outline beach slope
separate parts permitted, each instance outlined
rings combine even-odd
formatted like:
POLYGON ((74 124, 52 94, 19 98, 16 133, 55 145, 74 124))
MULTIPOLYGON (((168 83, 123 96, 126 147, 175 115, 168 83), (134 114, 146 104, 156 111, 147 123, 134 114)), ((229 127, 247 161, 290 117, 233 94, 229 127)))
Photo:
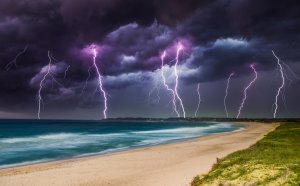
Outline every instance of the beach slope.
POLYGON ((208 172, 216 161, 217 158, 221 158, 235 151, 246 148, 253 144, 260 139, 268 132, 274 128, 276 124, 252 123, 245 123, 248 127, 244 130, 228 133, 223 133, 182 142, 175 143, 156 146, 105 155, 53 162, 39 164, 0 170, 0 185, 14 186, 19 185, 31 186, 38 185, 99 185, 104 186, 108 185, 129 186, 170 186, 182 186, 189 185, 194 176, 208 172))

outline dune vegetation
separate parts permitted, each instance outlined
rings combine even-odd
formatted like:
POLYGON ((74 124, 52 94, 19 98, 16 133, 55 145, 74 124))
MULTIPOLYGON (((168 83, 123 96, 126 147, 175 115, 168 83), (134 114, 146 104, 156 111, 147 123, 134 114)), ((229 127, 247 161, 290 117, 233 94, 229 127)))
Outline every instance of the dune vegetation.
POLYGON ((268 134, 254 145, 244 150, 238 151, 229 155, 222 159, 218 159, 217 162, 209 173, 204 175, 196 176, 191 184, 192 186, 213 185, 220 185, 224 186, 235 185, 268 185, 273 186, 280 185, 299 185, 300 181, 300 123, 293 122, 295 123, 283 123, 274 130, 268 134))

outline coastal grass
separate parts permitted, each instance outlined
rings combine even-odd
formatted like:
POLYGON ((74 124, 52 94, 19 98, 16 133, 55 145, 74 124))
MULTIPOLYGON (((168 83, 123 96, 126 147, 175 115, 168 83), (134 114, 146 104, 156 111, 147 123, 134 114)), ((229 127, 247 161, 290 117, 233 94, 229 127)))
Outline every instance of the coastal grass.
POLYGON ((217 159, 217 162, 209 173, 204 175, 195 177, 191 184, 192 186, 213 185, 223 186, 240 185, 268 185, 273 186, 280 185, 287 186, 300 185, 300 123, 293 122, 295 123, 283 123, 273 131, 268 134, 254 145, 247 149, 235 152, 222 159, 217 159))

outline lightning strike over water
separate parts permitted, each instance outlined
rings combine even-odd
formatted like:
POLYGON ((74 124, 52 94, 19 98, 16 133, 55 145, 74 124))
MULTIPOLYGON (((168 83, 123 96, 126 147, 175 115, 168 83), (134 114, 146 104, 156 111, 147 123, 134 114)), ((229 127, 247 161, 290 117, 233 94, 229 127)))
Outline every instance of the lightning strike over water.
POLYGON ((277 65, 278 65, 280 69, 281 77, 282 81, 280 87, 278 89, 276 96, 274 105, 275 105, 274 113, 273 114, 273 118, 276 118, 278 107, 278 98, 280 94, 282 89, 284 88, 285 84, 285 79, 282 64, 281 66, 280 60, 277 56, 273 50, 272 51, 272 52, 274 56, 277 60, 277 65))
POLYGON ((106 93, 103 87, 102 81, 102 77, 100 73, 99 69, 96 63, 96 59, 98 54, 96 47, 95 46, 90 50, 92 50, 93 58, 93 65, 95 69, 98 76, 98 81, 100 90, 103 96, 104 102, 104 106, 103 113, 105 120, 107 117, 107 113, 106 115, 107 109, 107 98, 106 93))
POLYGON ((180 116, 180 114, 177 109, 176 100, 176 96, 174 90, 170 88, 166 82, 166 77, 165 77, 163 69, 164 65, 164 61, 166 54, 165 50, 161 56, 161 75, 163 82, 164 88, 165 86, 166 90, 170 92, 172 96, 173 107, 174 111, 177 115, 179 118, 180 116))
POLYGON ((40 87, 38 91, 38 111, 37 115, 39 120, 40 118, 41 105, 43 100, 41 94, 43 88, 43 84, 46 79, 47 76, 50 75, 51 65, 52 60, 51 56, 50 51, 48 51, 48 55, 49 61, 47 71, 40 82, 39 87, 40 87))
POLYGON ((17 54, 13 60, 8 63, 5 67, 5 68, 8 72, 13 66, 13 64, 16 68, 17 66, 17 61, 20 56, 25 53, 28 48, 28 45, 26 45, 22 51, 17 54))
POLYGON ((183 114, 184 119, 186 116, 185 110, 182 99, 181 98, 178 93, 178 84, 179 84, 178 82, 179 78, 178 71, 177 67, 179 62, 179 57, 180 53, 183 48, 182 44, 180 43, 178 43, 176 53, 176 59, 174 67, 175 81, 175 86, 174 91, 176 96, 179 101, 183 114))
POLYGON ((226 103, 227 98, 228 94, 228 93, 230 82, 231 79, 234 74, 235 73, 231 73, 228 78, 227 81, 226 89, 225 92, 224 103, 224 107, 227 119, 229 116, 226 103))
POLYGON ((196 110, 194 115, 195 115, 196 118, 197 116, 197 115, 201 101, 200 89, 200 85, 198 82, 197 88, 198 102, 196 110))
POLYGON ((252 80, 244 90, 244 96, 241 104, 239 108, 238 113, 236 117, 238 119, 241 113, 242 108, 243 109, 245 101, 246 101, 247 97, 247 92, 249 88, 254 84, 257 79, 257 72, 253 63, 250 67, 251 67, 255 75, 254 79, 252 80))
POLYGON ((70 66, 69 64, 64 73, 64 80, 66 78, 68 70, 69 70, 70 66))

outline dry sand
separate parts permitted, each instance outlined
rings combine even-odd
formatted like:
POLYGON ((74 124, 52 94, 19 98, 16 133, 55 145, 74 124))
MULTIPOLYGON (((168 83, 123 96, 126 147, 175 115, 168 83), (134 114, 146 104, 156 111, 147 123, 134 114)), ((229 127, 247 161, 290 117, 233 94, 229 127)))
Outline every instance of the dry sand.
POLYGON ((235 151, 246 148, 253 144, 260 139, 268 132, 275 127, 275 124, 251 123, 244 123, 249 126, 244 130, 228 133, 219 134, 176 143, 144 148, 122 152, 106 155, 45 163, 14 168, 0 170, 0 185, 15 186, 23 185, 29 186, 61 185, 66 186, 77 185, 118 186, 182 186, 189 185, 195 175, 208 172, 216 161, 216 158, 221 158, 235 151))

